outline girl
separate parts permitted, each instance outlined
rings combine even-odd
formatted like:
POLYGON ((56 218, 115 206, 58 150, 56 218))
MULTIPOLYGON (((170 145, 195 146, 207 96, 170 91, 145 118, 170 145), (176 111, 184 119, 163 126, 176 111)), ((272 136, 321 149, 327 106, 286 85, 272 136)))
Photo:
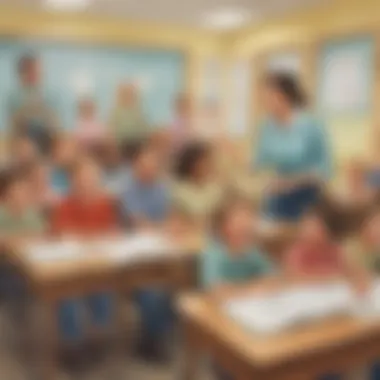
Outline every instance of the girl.
POLYGON ((78 118, 75 129, 74 135, 79 144, 83 147, 89 149, 96 147, 101 143, 105 136, 106 129, 99 121, 97 115, 97 110, 95 101, 91 98, 83 98, 79 100, 78 107, 78 118))
POLYGON ((174 201, 174 206, 179 208, 192 215, 200 222, 206 221, 220 203, 222 196, 222 190, 218 183, 214 179, 215 171, 214 158, 211 149, 207 144, 201 143, 193 143, 183 149, 179 157, 177 169, 177 182, 174 187, 173 193, 174 201))

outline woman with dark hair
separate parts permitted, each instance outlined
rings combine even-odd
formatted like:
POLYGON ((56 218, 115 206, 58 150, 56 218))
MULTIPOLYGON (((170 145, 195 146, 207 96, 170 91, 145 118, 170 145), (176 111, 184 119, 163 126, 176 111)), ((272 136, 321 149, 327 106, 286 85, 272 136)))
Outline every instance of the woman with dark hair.
POLYGON ((330 176, 331 168, 330 149, 327 142, 326 134, 320 122, 306 111, 307 100, 303 90, 295 77, 282 73, 272 73, 267 76, 264 82, 263 97, 265 111, 268 116, 261 127, 259 138, 257 142, 255 167, 259 169, 266 169, 273 170, 275 174, 269 186, 265 208, 265 212, 268 216, 277 220, 293 221, 298 219, 308 208, 317 202, 323 182, 330 176))
POLYGON ((176 175, 178 182, 174 190, 174 199, 175 207, 182 210, 193 217, 198 220, 203 220, 211 214, 219 204, 222 195, 222 191, 220 187, 214 179, 215 169, 213 153, 209 146, 203 143, 195 142, 183 148, 179 155, 176 171, 176 175))

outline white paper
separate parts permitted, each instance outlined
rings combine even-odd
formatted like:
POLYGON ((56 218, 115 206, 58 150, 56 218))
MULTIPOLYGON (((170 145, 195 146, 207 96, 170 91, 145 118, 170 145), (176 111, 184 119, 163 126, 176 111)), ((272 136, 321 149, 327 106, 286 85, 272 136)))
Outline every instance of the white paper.
POLYGON ((348 314, 352 312, 352 306, 355 302, 355 297, 348 284, 342 282, 338 282, 333 284, 308 286, 304 287, 295 287, 279 292, 269 294, 265 296, 252 296, 238 299, 227 302, 224 306, 225 312, 237 322, 246 328, 255 332, 265 334, 272 334, 302 324, 340 314, 348 314))
POLYGON ((167 255, 172 252, 174 247, 164 236, 156 234, 137 234, 139 235, 134 235, 120 239, 106 240, 99 240, 96 244, 95 248, 97 252, 107 255, 112 260, 125 263, 138 262, 150 260, 167 255))
POLYGON ((26 250, 26 254, 28 258, 32 261, 40 262, 44 262, 64 260, 72 260, 81 257, 85 254, 83 247, 79 242, 73 241, 64 241, 62 242, 45 242, 33 244, 29 245, 26 250))

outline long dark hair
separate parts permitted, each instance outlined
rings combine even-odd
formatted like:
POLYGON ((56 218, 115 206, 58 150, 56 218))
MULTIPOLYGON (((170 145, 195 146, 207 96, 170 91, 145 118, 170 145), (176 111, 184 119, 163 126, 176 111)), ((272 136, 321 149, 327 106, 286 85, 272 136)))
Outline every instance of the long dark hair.
POLYGON ((265 84, 270 87, 282 93, 286 97, 293 107, 303 107, 307 106, 308 102, 307 96, 298 78, 294 75, 289 73, 281 72, 273 72, 266 75, 265 80, 265 84))

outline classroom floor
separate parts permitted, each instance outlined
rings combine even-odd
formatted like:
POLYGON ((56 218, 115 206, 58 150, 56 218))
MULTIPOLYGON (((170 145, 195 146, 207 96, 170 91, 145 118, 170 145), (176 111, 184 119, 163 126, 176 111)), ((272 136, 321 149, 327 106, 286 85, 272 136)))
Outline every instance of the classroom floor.
MULTIPOLYGON (((180 378, 181 355, 181 346, 178 342, 173 344, 173 358, 168 363, 155 365, 139 360, 132 355, 122 352, 117 355, 111 350, 99 362, 90 364, 83 370, 79 372, 70 372, 62 368, 59 371, 59 380, 170 380, 175 380, 180 378)), ((35 380, 35 369, 30 361, 25 361, 25 351, 21 339, 19 326, 11 317, 7 306, 2 305, 0 308, 0 379, 13 380, 35 380)), ((206 367, 198 380, 211 380, 212 378, 207 372, 206 367)), ((130 318, 126 316, 126 324, 129 324, 130 329, 134 329, 133 322, 130 318)))

